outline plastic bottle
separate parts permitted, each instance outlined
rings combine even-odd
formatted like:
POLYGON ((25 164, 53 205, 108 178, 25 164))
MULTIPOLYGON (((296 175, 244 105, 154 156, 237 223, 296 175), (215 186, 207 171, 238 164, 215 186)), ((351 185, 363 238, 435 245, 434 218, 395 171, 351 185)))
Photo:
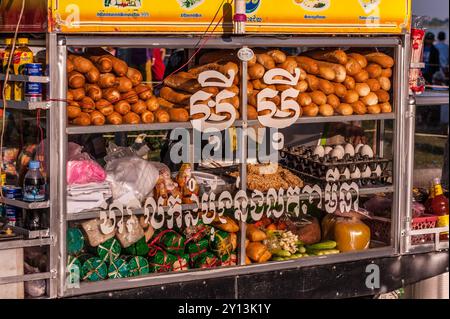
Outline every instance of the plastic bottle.
MULTIPOLYGON (((2 73, 6 74, 9 58, 11 54, 12 44, 12 39, 8 37, 5 41, 6 47, 3 53, 2 58, 2 73)), ((10 100, 13 99, 13 89, 12 91, 13 86, 10 81, 5 87, 4 91, 5 97, 6 100, 10 100)), ((11 74, 13 74, 13 65, 11 62, 10 73, 11 74)))
MULTIPOLYGON (((449 225, 449 202, 447 198, 443 194, 443 190, 441 184, 440 178, 435 178, 433 182, 434 186, 434 197, 431 204, 431 207, 434 215, 438 216, 439 220, 438 221, 437 227, 445 227, 449 225)), ((448 240, 448 232, 444 232, 446 233, 441 233, 440 238, 442 240, 448 240)))
MULTIPOLYGON (((18 38, 18 47, 14 50, 13 65, 13 70, 15 75, 19 75, 23 74, 25 64, 32 63, 34 62, 34 56, 32 51, 28 47, 28 38, 18 38)), ((14 82, 14 100, 19 101, 24 100, 24 82, 14 82)))
POLYGON ((45 180, 41 173, 39 169, 40 167, 40 161, 30 161, 29 165, 29 169, 25 176, 23 188, 23 200, 31 202, 40 201, 45 201, 46 197, 46 185, 45 180))

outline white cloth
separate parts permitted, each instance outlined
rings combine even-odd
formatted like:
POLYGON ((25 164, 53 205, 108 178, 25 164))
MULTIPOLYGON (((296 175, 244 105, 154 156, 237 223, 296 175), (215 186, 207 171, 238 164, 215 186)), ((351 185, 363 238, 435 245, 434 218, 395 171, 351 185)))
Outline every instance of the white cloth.
POLYGON ((106 201, 112 197, 111 189, 109 183, 105 182, 101 183, 93 183, 78 185, 72 185, 68 186, 67 191, 67 213, 76 213, 97 208, 106 209, 108 206, 106 201))

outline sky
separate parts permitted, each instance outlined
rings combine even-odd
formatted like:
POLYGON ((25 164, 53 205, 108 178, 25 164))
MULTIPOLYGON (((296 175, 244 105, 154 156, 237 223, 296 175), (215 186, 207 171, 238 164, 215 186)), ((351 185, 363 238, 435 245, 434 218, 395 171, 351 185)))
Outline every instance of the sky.
POLYGON ((426 15, 432 17, 436 17, 442 19, 449 18, 449 0, 412 0, 413 12, 414 15, 426 15))

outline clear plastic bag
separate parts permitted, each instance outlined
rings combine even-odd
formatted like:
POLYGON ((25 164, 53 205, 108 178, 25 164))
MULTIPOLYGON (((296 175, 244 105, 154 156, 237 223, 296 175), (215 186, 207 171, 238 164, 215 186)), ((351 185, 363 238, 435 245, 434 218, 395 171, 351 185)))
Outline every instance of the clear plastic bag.
POLYGON ((68 148, 67 177, 67 184, 70 185, 77 184, 100 183, 105 181, 106 177, 106 173, 104 169, 96 162, 85 152, 82 152, 82 146, 74 143, 69 143, 68 148))
POLYGON ((115 159, 108 162, 106 166, 107 180, 110 183, 112 191, 113 199, 118 201, 125 205, 135 200, 141 203, 150 195, 154 188, 159 177, 159 170, 153 163, 146 161, 136 156, 115 159))

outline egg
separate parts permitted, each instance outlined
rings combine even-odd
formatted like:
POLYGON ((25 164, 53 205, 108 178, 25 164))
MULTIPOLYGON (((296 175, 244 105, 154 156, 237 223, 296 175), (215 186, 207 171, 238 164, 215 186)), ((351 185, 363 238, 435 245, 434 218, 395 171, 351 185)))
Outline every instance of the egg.
POLYGON ((352 144, 348 143, 344 146, 344 150, 345 154, 347 154, 351 157, 353 157, 355 154, 355 149, 352 144))
POLYGON ((376 175, 378 177, 380 177, 382 174, 382 170, 380 165, 377 165, 376 169, 373 171, 376 175))
POLYGON ((342 174, 342 177, 343 175, 345 179, 350 179, 351 176, 349 168, 347 167, 342 174))
POLYGON ((369 158, 373 158, 374 154, 373 150, 372 149, 369 145, 364 145, 359 151, 359 153, 363 156, 367 156, 369 158))
POLYGON ((330 156, 333 158, 338 158, 336 159, 341 160, 344 156, 344 152, 342 148, 335 148, 330 152, 330 156))
POLYGON ((361 177, 363 178, 367 178, 371 177, 372 172, 371 171, 370 167, 368 165, 365 170, 361 173, 361 177))
POLYGON ((323 157, 325 153, 324 148, 324 147, 320 145, 316 147, 313 152, 313 155, 317 155, 321 158, 323 157))
POLYGON ((324 151, 325 155, 329 155, 330 153, 333 149, 332 147, 328 146, 327 145, 324 149, 324 151))
POLYGON ((353 179, 357 179, 361 178, 361 173, 359 168, 357 166, 354 172, 350 174, 350 177, 353 179))
POLYGON ((334 146, 334 149, 340 149, 344 152, 345 152, 344 147, 341 145, 338 145, 334 146))
POLYGON ((364 145, 365 144, 358 144, 355 148, 355 153, 358 154, 360 150, 364 145))

